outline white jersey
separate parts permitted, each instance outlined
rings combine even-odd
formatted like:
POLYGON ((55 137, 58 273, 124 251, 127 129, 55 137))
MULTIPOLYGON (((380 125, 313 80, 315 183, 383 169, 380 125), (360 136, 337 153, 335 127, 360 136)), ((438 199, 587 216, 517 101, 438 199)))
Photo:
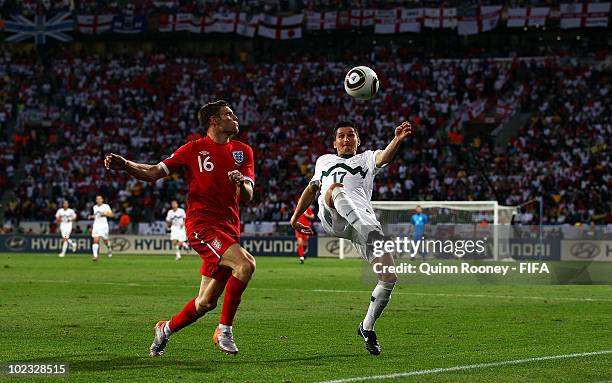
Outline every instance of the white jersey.
POLYGON ((371 201, 375 175, 381 170, 376 164, 375 157, 377 152, 369 150, 349 158, 343 158, 336 155, 328 154, 319 157, 316 163, 314 175, 310 183, 315 183, 320 187, 319 206, 318 216, 325 231, 330 235, 351 240, 362 258, 371 263, 374 258, 373 252, 368 253, 364 236, 357 232, 349 222, 334 209, 328 207, 325 202, 324 197, 330 186, 335 183, 342 183, 347 196, 359 211, 359 215, 365 225, 382 232, 381 226, 371 205, 371 201))
POLYGON ((60 221, 60 232, 63 238, 69 238, 72 230, 72 223, 76 218, 76 214, 72 208, 65 209, 61 208, 57 210, 55 217, 60 221))
POLYGON ((177 208, 176 211, 171 209, 168 212, 166 217, 166 221, 171 223, 171 228, 174 229, 183 229, 186 216, 185 210, 181 208, 177 208))
POLYGON ((325 194, 331 185, 335 183, 342 183, 348 195, 356 206, 365 210, 372 210, 371 206, 371 202, 374 180, 374 176, 382 169, 376 166, 375 156, 377 152, 369 150, 348 158, 344 158, 331 154, 326 154, 318 158, 316 163, 314 176, 309 183, 315 183, 320 187, 319 206, 323 205, 325 194))
POLYGON ((99 206, 94 204, 93 208, 93 215, 95 216, 94 221, 94 226, 108 226, 108 221, 106 215, 105 217, 105 213, 110 212, 111 212, 111 207, 107 204, 103 204, 99 206))
POLYGON ((66 209, 61 208, 57 210, 55 217, 59 220, 61 224, 71 223, 75 218, 76 220, 76 214, 74 210, 70 208, 66 209))

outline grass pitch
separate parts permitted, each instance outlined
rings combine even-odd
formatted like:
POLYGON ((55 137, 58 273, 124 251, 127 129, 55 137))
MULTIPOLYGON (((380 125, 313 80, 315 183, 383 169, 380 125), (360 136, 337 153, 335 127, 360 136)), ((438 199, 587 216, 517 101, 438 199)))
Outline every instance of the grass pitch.
POLYGON ((88 256, 70 254, 62 260, 55 255, 0 254, 0 364, 12 362, 68 363, 70 371, 69 377, 19 378, 0 376, 4 381, 129 382, 315 382, 416 371, 418 375, 389 378, 386 382, 599 382, 612 380, 612 353, 461 369, 424 371, 434 369, 569 354, 612 350, 612 286, 557 286, 399 285, 377 326, 383 354, 376 358, 367 353, 355 330, 366 310, 373 285, 362 283, 360 262, 355 260, 310 259, 302 266, 293 258, 258 258, 258 268, 239 309, 234 331, 240 352, 236 358, 220 354, 210 338, 218 320, 220 306, 191 326, 173 335, 164 356, 156 359, 148 358, 155 321, 168 318, 198 293, 200 260, 188 255, 178 263, 170 256, 115 256, 112 260, 102 256, 96 265, 88 256))

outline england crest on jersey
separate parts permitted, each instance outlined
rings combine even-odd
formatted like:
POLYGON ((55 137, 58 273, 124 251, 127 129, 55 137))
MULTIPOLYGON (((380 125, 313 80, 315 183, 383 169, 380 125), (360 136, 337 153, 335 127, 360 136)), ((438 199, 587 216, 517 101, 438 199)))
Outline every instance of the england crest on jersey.
POLYGON ((241 165, 244 159, 244 155, 243 151, 233 151, 232 154, 235 161, 237 165, 241 165))

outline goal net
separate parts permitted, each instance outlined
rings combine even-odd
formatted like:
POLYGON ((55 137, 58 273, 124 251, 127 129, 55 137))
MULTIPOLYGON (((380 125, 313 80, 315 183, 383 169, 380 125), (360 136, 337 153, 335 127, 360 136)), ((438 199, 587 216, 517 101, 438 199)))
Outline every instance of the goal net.
MULTIPOLYGON (((428 220, 424 230, 424 237, 431 239, 486 239, 487 247, 486 258, 497 260, 500 241, 507 240, 509 236, 509 229, 513 216, 518 212, 516 207, 499 205, 496 201, 372 201, 372 205, 386 235, 394 237, 407 237, 411 239, 415 229, 411 222, 411 218, 416 212, 417 207, 421 207, 428 220)), ((341 240, 339 255, 341 259, 345 257, 345 245, 341 240)))

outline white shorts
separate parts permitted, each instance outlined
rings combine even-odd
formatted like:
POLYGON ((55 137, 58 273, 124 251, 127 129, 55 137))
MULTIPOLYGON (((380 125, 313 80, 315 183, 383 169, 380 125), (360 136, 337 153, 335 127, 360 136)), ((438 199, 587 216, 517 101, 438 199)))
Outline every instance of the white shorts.
POLYGON ((101 237, 106 240, 107 238, 108 240, 109 233, 109 229, 108 225, 98 225, 94 224, 92 230, 92 237, 101 237))
MULTIPOLYGON (((340 216, 338 212, 334 209, 329 207, 324 203, 320 203, 318 216, 324 229, 329 235, 340 238, 344 238, 350 240, 358 251, 362 259, 370 263, 375 259, 373 253, 369 254, 366 250, 366 246, 365 239, 361 237, 344 217, 340 216)), ((383 233, 381 225, 373 212, 364 210, 360 210, 360 215, 367 225, 383 233)))
POLYGON ((187 238, 186 233, 184 228, 178 228, 172 227, 171 229, 170 238, 173 242, 175 240, 181 242, 186 242, 187 238))
POLYGON ((67 239, 69 238, 72 230, 72 223, 61 223, 60 226, 60 231, 62 238, 67 239))

